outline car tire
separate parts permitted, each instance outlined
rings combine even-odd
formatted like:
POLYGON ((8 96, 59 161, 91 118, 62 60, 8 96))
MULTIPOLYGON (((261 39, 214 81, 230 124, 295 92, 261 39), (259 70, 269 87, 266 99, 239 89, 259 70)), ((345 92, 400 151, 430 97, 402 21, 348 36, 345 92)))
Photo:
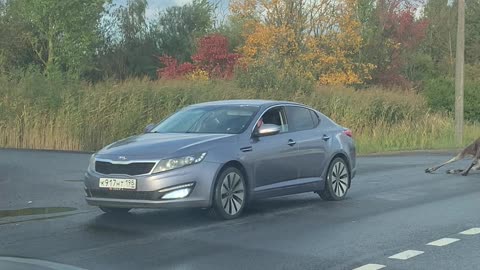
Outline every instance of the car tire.
POLYGON ((234 219, 240 216, 245 208, 247 200, 247 189, 245 177, 241 171, 234 167, 228 167, 222 171, 216 180, 213 192, 212 205, 211 211, 215 217, 227 220, 234 219))
POLYGON ((328 201, 336 201, 343 200, 346 196, 350 185, 351 175, 348 165, 344 159, 340 157, 336 157, 338 158, 333 159, 329 166, 326 176, 324 189, 317 192, 322 199, 328 201))
POLYGON ((99 207, 104 213, 111 214, 124 214, 130 211, 132 209, 130 208, 123 208, 105 207, 99 207))

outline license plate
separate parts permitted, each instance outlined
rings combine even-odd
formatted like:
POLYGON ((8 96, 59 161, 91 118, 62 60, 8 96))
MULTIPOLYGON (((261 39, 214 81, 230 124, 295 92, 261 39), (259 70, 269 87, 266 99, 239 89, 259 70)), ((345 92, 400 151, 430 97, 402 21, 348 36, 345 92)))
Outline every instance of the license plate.
POLYGON ((136 179, 126 179, 106 178, 100 178, 99 183, 99 188, 117 189, 121 190, 122 189, 127 189, 132 190, 136 189, 136 179))

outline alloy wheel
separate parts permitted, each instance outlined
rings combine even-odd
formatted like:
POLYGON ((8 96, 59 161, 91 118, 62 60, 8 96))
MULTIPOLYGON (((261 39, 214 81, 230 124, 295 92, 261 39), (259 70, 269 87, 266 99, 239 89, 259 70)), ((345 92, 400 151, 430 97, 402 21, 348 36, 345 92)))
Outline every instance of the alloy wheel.
POLYGON ((235 172, 230 172, 223 178, 220 192, 221 196, 221 203, 223 208, 226 213, 232 216, 236 214, 240 211, 244 204, 245 198, 245 188, 243 180, 241 176, 235 172))
POLYGON ((328 175, 329 179, 328 179, 332 186, 333 191, 337 197, 343 197, 347 191, 348 187, 348 183, 349 179, 348 170, 343 162, 339 161, 337 161, 333 166, 331 173, 328 175))

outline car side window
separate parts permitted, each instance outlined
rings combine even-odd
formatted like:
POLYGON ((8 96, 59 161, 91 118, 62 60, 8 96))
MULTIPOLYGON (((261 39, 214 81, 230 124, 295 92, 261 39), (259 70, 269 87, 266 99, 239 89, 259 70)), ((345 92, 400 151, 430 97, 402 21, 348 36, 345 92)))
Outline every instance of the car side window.
POLYGON ((286 132, 288 132, 288 128, 287 119, 284 108, 282 107, 275 107, 266 111, 261 118, 257 124, 257 127, 262 124, 272 124, 280 126, 281 130, 281 133, 286 132))
POLYGON ((316 126, 310 110, 306 108, 295 106, 289 106, 286 108, 288 121, 290 125, 290 131, 300 131, 305 130, 312 129, 316 126))

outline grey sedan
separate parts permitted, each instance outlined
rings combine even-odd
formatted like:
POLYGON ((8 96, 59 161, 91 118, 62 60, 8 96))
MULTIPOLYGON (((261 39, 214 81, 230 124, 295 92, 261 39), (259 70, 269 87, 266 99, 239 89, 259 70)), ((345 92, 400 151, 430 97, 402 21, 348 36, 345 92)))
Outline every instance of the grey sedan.
POLYGON ((92 155, 85 179, 85 191, 88 204, 98 206, 107 213, 127 212, 132 208, 165 208, 188 207, 209 208, 221 218, 232 219, 241 215, 247 204, 256 199, 306 192, 316 192, 322 199, 335 201, 344 199, 355 174, 355 147, 351 131, 335 123, 320 112, 299 103, 259 100, 232 100, 205 103, 189 106, 175 113, 158 124, 148 126, 143 134, 127 138, 109 145, 92 155))

